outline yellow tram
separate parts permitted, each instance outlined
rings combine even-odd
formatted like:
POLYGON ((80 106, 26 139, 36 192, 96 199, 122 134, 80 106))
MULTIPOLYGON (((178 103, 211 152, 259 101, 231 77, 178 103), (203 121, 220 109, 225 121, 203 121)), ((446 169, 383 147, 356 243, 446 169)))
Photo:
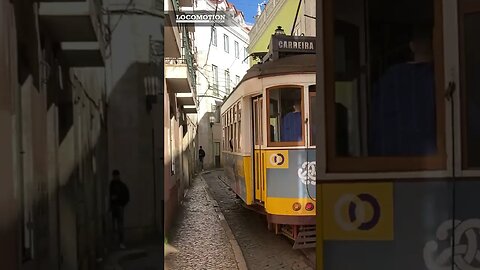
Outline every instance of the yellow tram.
POLYGON ((247 207, 260 211, 267 216, 268 226, 277 233, 283 233, 295 242, 294 249, 315 246, 315 219, 316 207, 315 164, 316 164, 314 131, 315 127, 311 118, 312 110, 315 106, 315 82, 316 78, 315 37, 298 37, 282 35, 273 35, 270 46, 270 52, 263 57, 264 61, 250 68, 239 84, 223 103, 221 111, 223 134, 223 148, 222 163, 228 178, 228 184, 243 201, 247 207))

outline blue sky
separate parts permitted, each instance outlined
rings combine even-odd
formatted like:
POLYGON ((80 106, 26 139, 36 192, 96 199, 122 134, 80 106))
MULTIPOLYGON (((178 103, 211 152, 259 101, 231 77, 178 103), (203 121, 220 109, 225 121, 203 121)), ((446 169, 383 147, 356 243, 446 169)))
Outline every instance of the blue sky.
POLYGON ((227 0, 232 3, 236 6, 236 8, 240 10, 244 13, 246 22, 253 24, 254 22, 254 18, 253 18, 256 14, 257 8, 257 4, 262 2, 264 0, 227 0))

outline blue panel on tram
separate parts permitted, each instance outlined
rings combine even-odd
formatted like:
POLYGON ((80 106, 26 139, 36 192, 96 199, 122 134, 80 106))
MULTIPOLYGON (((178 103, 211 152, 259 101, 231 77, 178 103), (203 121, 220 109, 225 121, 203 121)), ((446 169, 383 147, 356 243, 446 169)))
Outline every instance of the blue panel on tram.
MULTIPOLYGON (((350 269, 361 270, 374 270, 437 269, 446 269, 451 267, 448 261, 441 261, 442 253, 450 247, 450 238, 438 239, 438 230, 444 227, 452 229, 448 226, 453 223, 453 219, 458 219, 459 215, 453 216, 453 205, 454 195, 452 182, 445 179, 441 180, 429 179, 431 181, 419 182, 395 182, 394 187, 394 240, 390 241, 325 241, 323 245, 324 249, 324 270, 350 269), (438 243, 438 250, 432 249, 432 243, 438 243)), ((478 216, 478 212, 470 207, 471 211, 460 216, 461 221, 478 216)), ((475 203, 479 202, 477 194, 474 196, 468 196, 468 200, 475 203)), ((446 236, 451 236, 451 230, 447 230, 446 236)), ((364 218, 369 219, 368 213, 364 218)), ((446 255, 452 255, 451 251, 446 255)))

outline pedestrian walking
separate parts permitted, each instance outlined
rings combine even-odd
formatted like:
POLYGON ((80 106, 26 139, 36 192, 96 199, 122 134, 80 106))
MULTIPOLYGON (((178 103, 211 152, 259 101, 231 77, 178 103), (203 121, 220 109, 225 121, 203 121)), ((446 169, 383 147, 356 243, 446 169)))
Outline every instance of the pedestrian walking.
POLYGON ((110 209, 112 214, 112 218, 114 229, 118 237, 120 244, 120 249, 125 249, 124 240, 124 207, 128 204, 129 200, 129 192, 128 188, 125 183, 121 181, 120 177, 120 173, 118 170, 114 170, 112 174, 113 178, 110 184, 110 209))
POLYGON ((203 160, 205 156, 205 152, 202 148, 202 146, 200 146, 199 153, 199 157, 200 165, 202 172, 204 169, 203 164, 203 160))

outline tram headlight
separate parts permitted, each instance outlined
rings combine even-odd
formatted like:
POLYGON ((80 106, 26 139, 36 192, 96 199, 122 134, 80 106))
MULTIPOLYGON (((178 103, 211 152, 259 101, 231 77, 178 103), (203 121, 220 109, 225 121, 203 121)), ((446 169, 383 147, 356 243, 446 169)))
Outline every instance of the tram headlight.
POLYGON ((314 208, 314 204, 310 202, 306 204, 305 209, 308 211, 312 211, 314 208))
POLYGON ((297 202, 295 202, 292 207, 294 211, 299 211, 301 208, 301 204, 297 202))

